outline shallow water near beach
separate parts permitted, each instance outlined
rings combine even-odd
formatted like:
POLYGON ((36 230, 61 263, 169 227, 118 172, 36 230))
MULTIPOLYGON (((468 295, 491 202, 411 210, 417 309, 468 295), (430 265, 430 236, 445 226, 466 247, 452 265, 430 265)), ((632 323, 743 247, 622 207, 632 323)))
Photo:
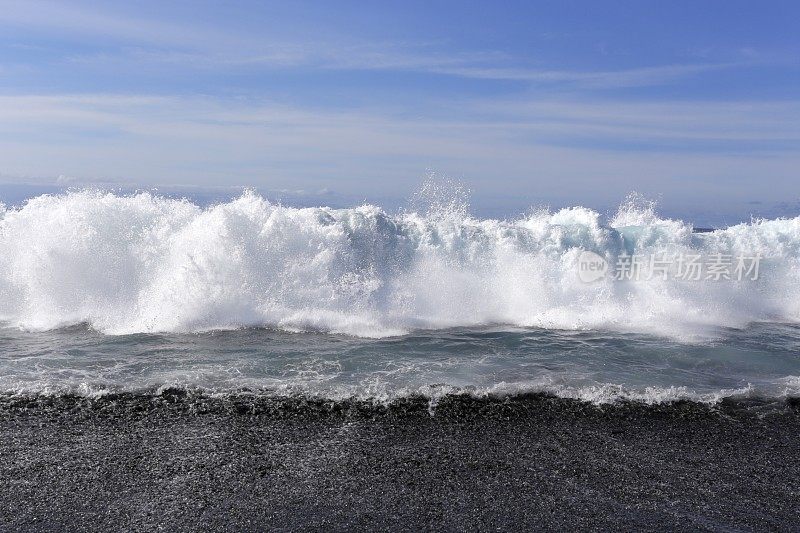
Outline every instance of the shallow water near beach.
POLYGON ((292 333, 263 329, 247 329, 180 334, 170 333, 108 336, 80 326, 42 332, 28 332, 7 328, 0 331, 0 390, 13 394, 74 394, 94 397, 116 392, 156 393, 165 388, 197 389, 214 394, 236 393, 246 390, 268 395, 342 400, 351 398, 384 402, 420 395, 435 400, 446 394, 507 395, 542 392, 599 403, 630 399, 653 403, 684 399, 713 403, 723 398, 789 398, 800 393, 800 326, 758 323, 743 329, 720 329, 712 340, 688 343, 643 334, 602 331, 561 331, 502 327, 462 328, 417 332, 397 337, 370 339, 319 333, 292 333))

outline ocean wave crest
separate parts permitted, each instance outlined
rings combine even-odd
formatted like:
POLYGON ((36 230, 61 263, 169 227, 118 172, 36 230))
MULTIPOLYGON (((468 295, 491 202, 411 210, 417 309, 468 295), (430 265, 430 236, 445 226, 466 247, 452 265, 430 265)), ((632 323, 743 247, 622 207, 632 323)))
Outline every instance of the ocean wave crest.
POLYGON ((147 193, 120 195, 96 191, 75 191, 64 194, 39 196, 16 208, 0 208, 0 320, 25 329, 42 330, 84 323, 103 333, 178 332, 262 326, 294 331, 312 330, 368 337, 399 335, 414 330, 491 324, 564 329, 604 328, 681 337, 697 335, 713 327, 737 327, 760 320, 796 322, 800 316, 800 218, 756 221, 698 235, 686 222, 659 218, 651 206, 627 202, 607 225, 598 212, 582 207, 536 212, 515 220, 476 219, 459 203, 441 203, 392 215, 371 204, 348 209, 285 207, 249 191, 229 202, 203 208, 187 200, 170 199, 147 193), (763 258, 760 279, 688 282, 671 279, 622 282, 606 278, 590 284, 580 281, 575 264, 584 250, 595 252, 613 264, 621 254, 681 253, 757 255, 763 258))

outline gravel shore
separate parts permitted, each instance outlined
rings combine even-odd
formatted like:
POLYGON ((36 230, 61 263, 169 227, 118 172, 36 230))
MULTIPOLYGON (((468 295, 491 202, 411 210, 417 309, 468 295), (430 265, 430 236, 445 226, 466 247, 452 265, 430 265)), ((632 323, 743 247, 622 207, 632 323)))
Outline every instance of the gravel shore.
POLYGON ((501 399, 446 398, 432 414, 426 401, 416 398, 381 408, 358 402, 334 403, 240 395, 219 399, 169 390, 157 396, 130 395, 91 400, 69 397, 3 398, 0 404, 0 527, 5 530, 81 529, 90 531, 175 529, 250 530, 276 529, 465 530, 599 528, 629 529, 796 530, 800 527, 800 410, 795 402, 729 402, 713 407, 689 403, 654 406, 627 404, 602 407, 540 395, 501 399))

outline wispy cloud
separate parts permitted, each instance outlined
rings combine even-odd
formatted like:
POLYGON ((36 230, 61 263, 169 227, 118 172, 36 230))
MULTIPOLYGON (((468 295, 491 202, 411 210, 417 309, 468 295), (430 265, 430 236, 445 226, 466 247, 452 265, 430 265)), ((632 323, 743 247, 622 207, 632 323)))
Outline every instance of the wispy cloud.
POLYGON ((482 131, 492 136, 499 132, 512 136, 529 133, 523 142, 547 143, 556 136, 568 140, 592 135, 622 142, 631 140, 650 141, 650 151, 660 151, 659 140, 683 141, 688 144, 698 141, 761 141, 795 143, 790 149, 800 148, 800 101, 772 102, 680 102, 636 103, 576 100, 474 100, 432 103, 435 109, 420 116, 409 117, 403 109, 371 108, 320 111, 260 100, 199 97, 108 95, 0 96, 0 131, 29 127, 41 132, 44 125, 78 129, 112 127, 125 134, 143 134, 170 131, 176 135, 191 137, 228 128, 262 128, 303 133, 315 130, 329 131, 361 125, 365 131, 373 127, 390 132, 411 127, 447 135, 459 132, 482 131), (150 129, 152 124, 160 124, 158 129, 150 129))
MULTIPOLYGON (((473 112, 484 113, 486 117, 503 117, 506 121, 501 123, 503 128, 521 127, 545 129, 552 139, 554 134, 564 132, 572 138, 592 136, 599 140, 603 139, 630 142, 649 143, 652 150, 658 150, 662 141, 681 141, 688 147, 697 141, 709 141, 724 149, 726 142, 745 141, 751 143, 751 148, 769 146, 795 150, 800 149, 800 101, 763 102, 759 101, 736 101, 730 102, 692 101, 631 102, 599 100, 546 100, 481 101, 472 105, 473 112)), ((731 143, 727 148, 748 149, 731 143)))
POLYGON ((378 110, 320 111, 258 101, 206 98, 99 95, 66 96, 0 96, 0 171, 13 175, 70 176, 149 185, 184 184, 204 185, 225 183, 287 190, 331 188, 349 194, 405 194, 428 168, 438 168, 464 178, 475 191, 490 191, 501 176, 506 189, 525 195, 578 198, 592 190, 592 197, 615 201, 630 190, 666 190, 685 196, 688 179, 694 192, 703 190, 704 182, 720 198, 747 194, 745 184, 756 178, 767 184, 759 198, 767 200, 793 194, 800 160, 800 132, 789 124, 800 124, 800 102, 770 103, 746 102, 723 104, 680 102, 651 105, 571 101, 531 102, 455 102, 441 105, 425 119, 378 110), (740 141, 751 143, 760 140, 768 143, 759 149, 736 150, 740 141), (721 176, 733 186, 720 189, 721 176), (640 142, 636 150, 624 145, 640 142), (694 149, 703 142, 705 150, 694 149))
POLYGON ((438 53, 413 53, 420 47, 405 45, 405 48, 389 43, 352 45, 317 42, 307 42, 302 44, 282 43, 263 44, 250 50, 226 51, 188 51, 171 49, 127 46, 113 52, 72 55, 66 59, 73 63, 94 63, 115 62, 123 59, 145 63, 162 63, 193 68, 239 69, 256 68, 313 68, 329 70, 387 70, 444 73, 446 68, 454 68, 499 57, 499 53, 480 53, 456 55, 449 55, 438 53))
POLYGON ((91 7, 65 3, 36 0, 0 0, 0 24, 34 30, 42 30, 72 34, 85 38, 100 36, 118 40, 154 44, 167 44, 185 46, 200 46, 204 43, 215 42, 222 44, 233 44, 240 43, 242 39, 236 39, 228 32, 221 32, 213 27, 195 27, 105 10, 96 6, 91 7))
POLYGON ((412 53, 388 44, 378 47, 374 45, 346 46, 307 43, 303 45, 295 44, 279 44, 264 46, 259 51, 249 54, 187 51, 138 47, 127 47, 113 53, 103 53, 74 55, 67 58, 69 62, 89 64, 118 62, 122 56, 129 61, 156 64, 160 63, 192 68, 237 69, 284 69, 289 68, 355 71, 382 71, 413 72, 472 79, 524 82, 540 86, 550 85, 584 89, 606 89, 653 86, 670 84, 690 77, 727 69, 746 68, 755 64, 743 62, 684 64, 601 71, 558 70, 512 67, 484 66, 490 64, 507 63, 511 60, 504 54, 493 52, 453 55, 438 53, 412 53))
POLYGON ((728 69, 747 66, 747 63, 706 63, 700 64, 669 65, 606 71, 582 71, 506 68, 459 67, 435 69, 439 73, 473 78, 524 81, 542 84, 547 83, 562 83, 578 85, 588 88, 609 88, 632 87, 658 85, 671 82, 694 75, 717 70, 728 69))
POLYGON ((660 65, 613 70, 563 70, 519 65, 520 61, 502 52, 490 50, 455 53, 431 48, 430 43, 384 42, 361 42, 351 39, 330 40, 310 38, 299 42, 275 40, 268 37, 216 27, 201 26, 134 17, 130 14, 51 2, 34 1, 0 0, 0 23, 33 30, 56 31, 74 35, 84 40, 99 36, 114 41, 118 45, 87 52, 67 52, 64 60, 72 63, 97 64, 117 62, 121 60, 143 63, 162 63, 189 68, 241 69, 312 68, 331 70, 385 70, 417 72, 473 79, 516 81, 540 85, 564 85, 586 89, 603 89, 660 85, 718 70, 746 67, 757 60, 752 54, 740 61, 718 62, 707 60, 700 63, 660 65))

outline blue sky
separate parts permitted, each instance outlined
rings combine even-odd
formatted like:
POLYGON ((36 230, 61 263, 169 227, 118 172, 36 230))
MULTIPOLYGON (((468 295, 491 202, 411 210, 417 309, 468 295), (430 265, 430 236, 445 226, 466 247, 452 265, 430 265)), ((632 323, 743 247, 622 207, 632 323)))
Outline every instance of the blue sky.
POLYGON ((321 203, 373 202, 390 204, 408 196, 431 170, 469 186, 476 209, 494 214, 509 214, 542 204, 610 207, 634 190, 657 200, 665 212, 717 222, 746 218, 765 209, 789 215, 800 203, 800 4, 793 2, 413 2, 46 2, 0 0, 0 199, 13 196, 16 184, 46 186, 169 187, 193 189, 255 187, 269 195, 321 203))

